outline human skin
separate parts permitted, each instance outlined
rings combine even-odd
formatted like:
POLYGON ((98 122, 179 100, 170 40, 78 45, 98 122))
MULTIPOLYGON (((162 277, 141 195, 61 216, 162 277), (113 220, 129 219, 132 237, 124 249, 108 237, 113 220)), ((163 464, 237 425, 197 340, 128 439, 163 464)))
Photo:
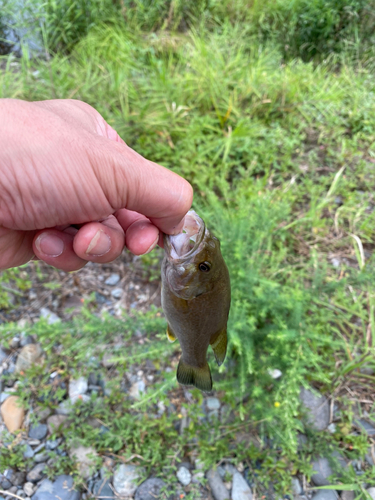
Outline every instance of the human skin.
POLYGON ((173 172, 140 156, 126 144, 95 109, 82 101, 70 100, 57 100, 30 102, 12 99, 0 99, 0 270, 18 266, 36 258, 65 271, 80 270, 88 261, 106 263, 118 257, 125 246, 133 253, 139 255, 151 251, 162 239, 162 233, 175 234, 181 231, 184 217, 192 202, 192 188, 188 182, 173 172))

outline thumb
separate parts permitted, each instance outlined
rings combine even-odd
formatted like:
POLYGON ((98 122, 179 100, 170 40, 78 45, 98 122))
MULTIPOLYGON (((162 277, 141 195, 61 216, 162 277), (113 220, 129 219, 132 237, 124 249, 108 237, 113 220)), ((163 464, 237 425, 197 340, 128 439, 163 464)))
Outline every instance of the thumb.
POLYGON ((181 231, 184 217, 191 206, 193 198, 193 190, 190 184, 183 178, 168 169, 146 159, 137 153, 124 143, 104 139, 103 147, 100 154, 95 154, 95 173, 109 202, 114 209, 126 208, 144 215, 163 232, 169 234, 175 234, 181 231), (109 168, 102 168, 106 162, 109 168), (108 175, 109 171, 113 175, 108 175))

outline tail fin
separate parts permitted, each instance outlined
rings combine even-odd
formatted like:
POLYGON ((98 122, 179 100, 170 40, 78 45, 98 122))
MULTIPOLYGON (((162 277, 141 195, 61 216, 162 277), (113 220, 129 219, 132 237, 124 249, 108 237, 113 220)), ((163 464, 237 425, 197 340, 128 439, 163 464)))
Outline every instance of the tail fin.
POLYGON ((185 385, 192 385, 205 392, 210 392, 212 389, 212 381, 211 374, 209 366, 207 362, 205 366, 201 368, 195 367, 190 365, 184 362, 181 357, 177 370, 177 380, 180 384, 185 385))

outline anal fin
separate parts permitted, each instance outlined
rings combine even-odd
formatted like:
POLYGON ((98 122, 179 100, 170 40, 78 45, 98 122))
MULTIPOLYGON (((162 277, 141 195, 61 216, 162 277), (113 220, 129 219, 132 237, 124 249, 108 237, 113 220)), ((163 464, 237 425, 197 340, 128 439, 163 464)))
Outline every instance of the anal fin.
POLYGON ((220 330, 215 334, 211 337, 210 344, 213 350, 217 364, 220 366, 224 361, 226 355, 227 347, 227 329, 226 327, 220 330))
POLYGON ((185 385, 192 385, 205 392, 210 392, 212 389, 212 381, 210 369, 207 362, 204 367, 196 367, 192 366, 185 362, 181 358, 177 370, 177 380, 180 384, 185 385))
POLYGON ((169 342, 173 343, 176 339, 176 337, 171 328, 169 324, 168 323, 167 330, 167 337, 169 341, 169 342))

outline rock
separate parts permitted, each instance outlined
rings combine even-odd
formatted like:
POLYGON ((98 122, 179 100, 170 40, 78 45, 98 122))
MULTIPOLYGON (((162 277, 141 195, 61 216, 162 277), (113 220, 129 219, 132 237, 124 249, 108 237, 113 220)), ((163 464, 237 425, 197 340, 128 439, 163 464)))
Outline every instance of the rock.
POLYGON ((60 322, 61 320, 58 316, 47 308, 44 308, 44 307, 40 309, 40 317, 46 319, 48 324, 53 324, 57 322, 60 322))
POLYGON ((270 369, 269 368, 268 373, 272 378, 276 380, 282 376, 282 372, 278 369, 270 369))
POLYGON ((232 491, 231 496, 232 500, 252 500, 253 496, 250 488, 243 476, 239 472, 233 473, 233 478, 232 491))
POLYGON ((156 500, 160 498, 160 492, 163 487, 165 487, 165 482, 158 478, 149 478, 138 487, 135 494, 135 500, 156 500))
POLYGON ((336 424, 334 423, 332 423, 328 425, 327 430, 332 434, 334 434, 336 431, 336 424))
POLYGON ((210 487, 213 496, 215 500, 230 500, 229 493, 222 480, 218 471, 211 469, 207 474, 208 483, 210 487))
POLYGON ((329 462, 327 458, 323 457, 319 457, 318 459, 313 461, 312 464, 313 469, 315 472, 311 477, 313 483, 317 486, 322 486, 331 484, 328 478, 333 472, 329 462))
POLYGON ((120 299, 121 298, 123 293, 123 289, 121 288, 116 288, 111 291, 111 296, 116 299, 120 299))
POLYGON ((334 490, 321 490, 314 494, 314 495, 311 500, 336 500, 338 499, 338 495, 336 491, 334 490))
POLYGON ((102 479, 100 480, 95 482, 92 489, 92 492, 95 497, 103 497, 107 500, 116 500, 116 497, 111 487, 108 479, 102 479))
POLYGON ((1 392, 0 397, 0 404, 2 404, 11 394, 12 396, 12 393, 7 391, 3 391, 5 392, 1 392))
POLYGON ((40 406, 36 408, 35 408, 34 412, 38 420, 38 421, 42 422, 46 420, 52 413, 52 410, 49 408, 44 408, 40 406))
POLYGON ((33 496, 31 500, 80 500, 81 496, 79 492, 73 488, 73 477, 66 475, 62 475, 57 477, 55 481, 53 482, 47 479, 43 481, 33 496))
POLYGON ((2 348, 0 348, 0 364, 4 362, 8 357, 8 356, 2 348))
POLYGON ((370 496, 373 500, 375 500, 375 487, 371 487, 366 490, 366 491, 370 496))
POLYGON ((13 469, 7 469, 2 473, 0 473, 0 489, 7 490, 11 488, 12 486, 11 478, 14 472, 13 469))
POLYGON ((113 273, 105 280, 105 284, 109 286, 113 286, 117 285, 117 284, 120 280, 120 275, 115 273, 113 273))
POLYGON ((32 458, 34 456, 34 452, 30 445, 27 442, 26 447, 26 449, 23 454, 24 458, 32 458))
POLYGON ((34 460, 36 463, 40 463, 45 462, 48 460, 49 456, 46 452, 41 452, 34 455, 34 460))
POLYGON ((31 497, 33 494, 35 490, 35 488, 34 484, 30 482, 27 482, 23 485, 23 489, 25 493, 28 497, 31 497))
POLYGON ((44 469, 46 468, 46 464, 44 463, 39 463, 31 469, 28 473, 26 478, 28 482, 37 482, 41 480, 45 474, 44 473, 44 469))
POLYGON ((10 396, 1 404, 1 413, 4 423, 7 428, 9 432, 13 433, 21 428, 24 420, 25 413, 24 409, 20 405, 21 401, 19 397, 15 396, 10 396))
POLYGON ((77 461, 80 474, 83 478, 88 479, 91 475, 92 470, 96 463, 97 453, 94 448, 90 447, 85 447, 81 445, 74 446, 70 447, 69 456, 77 461))
POLYGON ((355 500, 356 494, 352 491, 343 491, 341 494, 341 500, 355 500))
POLYGON ((133 496, 137 488, 137 484, 138 480, 144 473, 144 469, 133 465, 129 465, 121 464, 117 469, 114 474, 113 479, 113 483, 115 491, 121 496, 133 496))
POLYGON ((180 466, 176 474, 177 478, 182 485, 185 486, 189 485, 191 481, 192 477, 190 472, 186 467, 182 466, 181 468, 180 466))
POLYGON ((49 433, 52 434, 59 431, 60 430, 67 427, 67 416, 63 415, 53 415, 47 418, 47 425, 49 433))
POLYGON ((46 449, 49 450, 53 450, 57 448, 61 442, 61 439, 58 439, 54 440, 47 440, 45 444, 46 444, 46 449))
POLYGON ((18 356, 16 364, 16 372, 26 371, 32 366, 36 364, 41 364, 43 360, 42 356, 43 352, 41 346, 38 344, 26 344, 21 350, 18 356))
POLYGON ((87 392, 88 388, 88 381, 87 379, 83 377, 79 377, 78 379, 71 379, 69 383, 69 397, 72 403, 75 403, 75 401, 87 392))
POLYGON ((371 466, 375 465, 375 446, 373 445, 369 447, 365 456, 366 462, 371 466))
POLYGON ((206 406, 209 411, 215 410, 219 410, 221 405, 220 401, 218 398, 214 397, 210 397, 206 398, 206 406))
POLYGON ((319 396, 308 389, 302 387, 300 394, 300 398, 303 405, 307 411, 307 419, 309 424, 316 430, 322 430, 326 429, 329 424, 330 415, 329 404, 328 400, 323 396, 319 396))
POLYGON ((30 427, 28 435, 30 438, 42 440, 46 437, 48 430, 48 428, 46 424, 38 424, 30 427))
POLYGON ((302 492, 303 491, 299 480, 297 477, 293 477, 292 480, 292 491, 294 495, 300 495, 302 492))
POLYGON ((356 427, 363 432, 365 432, 368 436, 372 437, 375 436, 375 427, 374 427, 365 420, 363 419, 358 419, 353 422, 356 427))

